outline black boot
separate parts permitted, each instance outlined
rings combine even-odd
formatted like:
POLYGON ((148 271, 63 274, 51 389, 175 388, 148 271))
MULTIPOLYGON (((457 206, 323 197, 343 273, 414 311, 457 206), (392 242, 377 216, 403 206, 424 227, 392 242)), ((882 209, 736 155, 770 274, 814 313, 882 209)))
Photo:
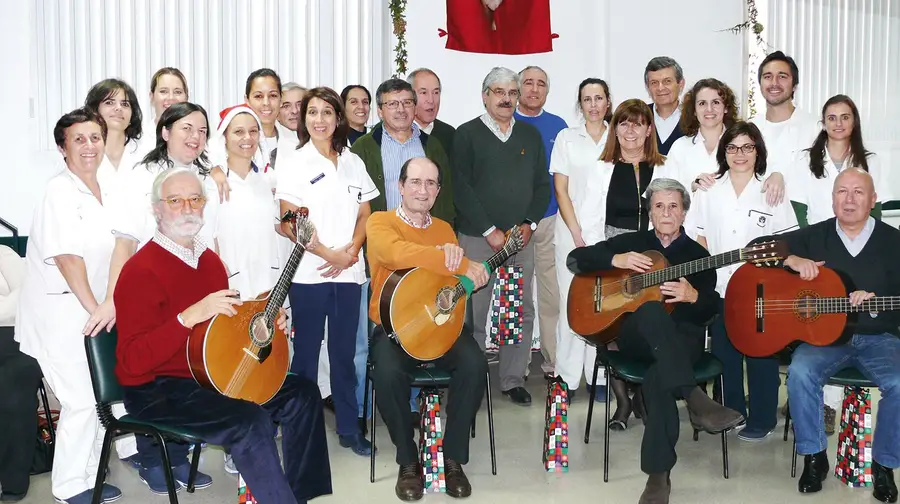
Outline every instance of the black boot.
POLYGON ((744 422, 744 418, 741 414, 714 401, 699 387, 694 387, 685 399, 691 423, 694 429, 715 434, 734 428, 744 422))
POLYGON ((799 480, 798 488, 800 493, 812 493, 819 492, 822 488, 822 481, 826 478, 829 468, 826 451, 824 450, 818 453, 804 456, 804 468, 799 480))
POLYGON ((626 430, 628 421, 632 413, 632 402, 628 394, 628 384, 624 381, 614 377, 609 377, 608 386, 611 386, 616 398, 617 407, 608 427, 612 430, 621 431, 626 430))
POLYGON ((639 504, 668 504, 671 487, 671 483, 668 471, 664 473, 649 474, 644 490, 639 499, 639 504))
POLYGON ((892 469, 883 466, 876 461, 873 460, 872 469, 874 484, 873 497, 882 502, 896 503, 898 499, 898 490, 895 483, 892 469))

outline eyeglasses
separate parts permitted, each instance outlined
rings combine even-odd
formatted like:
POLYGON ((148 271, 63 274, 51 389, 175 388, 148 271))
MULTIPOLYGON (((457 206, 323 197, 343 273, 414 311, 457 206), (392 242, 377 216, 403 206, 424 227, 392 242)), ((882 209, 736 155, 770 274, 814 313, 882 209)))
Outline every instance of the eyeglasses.
POLYGON ((171 210, 179 210, 183 209, 186 202, 193 210, 198 210, 202 208, 206 202, 206 198, 199 196, 193 196, 195 197, 186 198, 176 197, 163 199, 168 205, 171 210))
POLYGON ((739 146, 732 144, 726 144, 725 149, 726 153, 731 154, 736 154, 739 150, 745 154, 750 154, 756 151, 756 144, 749 143, 739 146))
POLYGON ((490 92, 500 97, 504 97, 504 98, 508 97, 511 99, 516 100, 519 96, 519 92, 516 90, 509 90, 509 91, 502 89, 489 89, 490 92))
POLYGON ((415 105, 415 101, 412 99, 406 99, 402 100, 394 100, 383 103, 383 106, 389 110, 397 110, 401 103, 404 108, 413 108, 415 105))
POLYGON ((424 186, 427 190, 431 191, 436 189, 441 186, 434 180, 429 179, 425 180, 419 179, 415 179, 408 179, 407 183, 415 190, 420 190, 424 186))

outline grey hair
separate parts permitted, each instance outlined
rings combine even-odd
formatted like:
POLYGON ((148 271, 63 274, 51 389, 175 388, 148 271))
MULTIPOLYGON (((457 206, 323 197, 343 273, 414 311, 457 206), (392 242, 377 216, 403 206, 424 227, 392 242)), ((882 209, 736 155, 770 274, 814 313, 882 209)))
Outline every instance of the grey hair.
POLYGON ((423 67, 412 71, 407 75, 406 81, 412 86, 416 85, 414 83, 416 77, 420 74, 428 74, 432 75, 437 79, 438 83, 440 89, 442 89, 442 84, 439 76, 435 72, 428 68, 423 67))
POLYGON ((308 92, 308 88, 302 86, 295 82, 291 81, 283 84, 282 87, 282 93, 285 93, 289 91, 295 90, 299 90, 304 92, 308 92))
POLYGON ((508 68, 502 67, 494 67, 487 75, 484 79, 482 85, 482 94, 487 94, 489 89, 490 89, 497 84, 511 82, 515 84, 518 89, 519 85, 519 81, 518 74, 508 68))
POLYGON ((533 65, 529 65, 520 71, 518 74, 519 87, 521 87, 524 81, 524 75, 526 71, 533 70, 538 70, 545 74, 545 80, 547 87, 548 92, 549 90, 549 75, 544 69, 539 66, 533 65))
POLYGON ((206 193, 204 185, 198 174, 194 169, 182 167, 177 167, 168 169, 167 169, 159 173, 154 180, 152 188, 151 199, 152 203, 156 204, 163 200, 162 189, 165 182, 172 177, 182 174, 190 174, 195 178, 200 186, 201 195, 206 198, 206 193))
POLYGON ((684 80, 683 68, 673 59, 671 57, 663 56, 652 58, 648 63, 645 69, 644 75, 645 87, 649 88, 649 72, 653 72, 662 70, 666 68, 675 68, 676 79, 679 83, 684 80))
POLYGON ((683 209, 686 213, 690 209, 691 201, 689 193, 683 185, 677 180, 666 178, 659 178, 650 182, 646 190, 646 197, 649 202, 652 198, 654 193, 668 191, 678 192, 681 196, 683 209))

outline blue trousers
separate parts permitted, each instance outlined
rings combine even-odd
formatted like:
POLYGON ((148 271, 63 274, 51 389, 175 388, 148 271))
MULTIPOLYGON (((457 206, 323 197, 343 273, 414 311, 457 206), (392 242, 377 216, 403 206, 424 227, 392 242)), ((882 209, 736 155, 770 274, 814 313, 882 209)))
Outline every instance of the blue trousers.
POLYGON ((357 334, 360 316, 360 285, 346 282, 326 282, 317 284, 292 284, 289 293, 294 329, 292 372, 315 383, 317 379, 319 354, 324 336, 326 317, 328 322, 328 350, 330 369, 330 378, 338 435, 355 435, 360 433, 357 417, 359 407, 356 396, 357 380, 354 362, 357 346, 357 334))
POLYGON ((724 303, 720 300, 719 315, 710 327, 712 338, 712 354, 723 363, 723 377, 724 385, 723 396, 725 406, 739 412, 747 419, 746 428, 773 430, 777 424, 778 392, 780 382, 778 361, 774 358, 758 358, 746 357, 735 348, 728 337, 725 328, 723 310, 724 303), (745 397, 744 380, 744 365, 746 361, 749 398, 749 415, 745 397))
MULTIPOLYGON (((123 387, 124 403, 128 413, 141 420, 179 426, 211 444, 222 446, 232 454, 236 466, 260 502, 285 503, 305 503, 308 499, 332 493, 331 477, 320 394, 315 382, 288 374, 282 388, 274 398, 262 406, 246 401, 229 398, 211 390, 200 387, 193 379, 162 377, 138 387, 123 387), (284 465, 283 471, 273 434, 273 421, 281 424, 284 465)), ((137 446, 141 464, 146 468, 162 465, 159 450, 148 436, 137 436, 137 446)), ((187 462, 188 444, 166 442, 171 463, 176 466, 187 462)))
POLYGON ((879 386, 881 397, 877 407, 877 416, 873 447, 873 459, 887 468, 900 468, 900 338, 889 334, 879 335, 854 335, 849 343, 838 346, 820 347, 802 344, 794 351, 787 381, 791 416, 793 420, 798 453, 805 455, 819 453, 827 448, 827 440, 824 430, 823 387, 832 375, 844 368, 855 367, 871 381, 879 386))

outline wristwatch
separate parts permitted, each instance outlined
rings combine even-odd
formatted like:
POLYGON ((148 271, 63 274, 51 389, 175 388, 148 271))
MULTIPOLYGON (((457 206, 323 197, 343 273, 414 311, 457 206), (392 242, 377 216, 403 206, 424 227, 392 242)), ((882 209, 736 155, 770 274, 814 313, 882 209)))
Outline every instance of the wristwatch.
POLYGON ((523 223, 524 224, 528 225, 532 231, 535 231, 537 228, 537 224, 534 222, 528 219, 525 219, 523 223))

